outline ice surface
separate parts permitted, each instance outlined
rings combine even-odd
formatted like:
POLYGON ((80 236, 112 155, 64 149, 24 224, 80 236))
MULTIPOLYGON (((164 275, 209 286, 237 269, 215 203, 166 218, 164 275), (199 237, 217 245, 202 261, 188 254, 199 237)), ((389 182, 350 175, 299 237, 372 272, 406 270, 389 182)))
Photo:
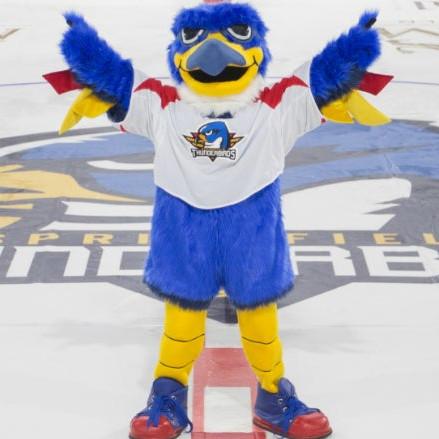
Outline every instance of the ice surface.
MULTIPOLYGON (((143 407, 156 358, 163 309, 161 303, 110 284, 73 284, 0 285, 0 438, 16 439, 30 436, 34 439, 125 439, 130 417, 143 407)), ((439 292, 437 284, 364 284, 347 285, 280 311, 281 325, 288 376, 293 377, 303 398, 328 412, 336 430, 334 439, 349 439, 434 437, 439 406, 439 292)), ((115 48, 152 76, 168 77, 164 53, 170 38, 169 25, 177 9, 197 2, 170 0, 104 0, 48 1, 0 0, 0 36, 15 27, 19 30, 0 41, 0 138, 57 130, 73 94, 59 97, 43 81, 40 74, 65 68, 57 45, 66 26, 60 13, 72 9, 81 12, 115 48)), ((395 80, 374 102, 393 118, 439 122, 439 55, 434 46, 439 44, 439 8, 437 2, 398 0, 332 0, 254 0, 271 29, 269 39, 274 58, 268 76, 275 77, 288 73, 323 47, 325 42, 353 24, 363 10, 378 7, 381 13, 377 26, 384 29, 383 56, 371 70, 395 75, 395 80)), ((208 346, 239 346, 236 328, 209 321, 208 346)), ((105 118, 80 122, 82 127, 108 126, 105 118)))

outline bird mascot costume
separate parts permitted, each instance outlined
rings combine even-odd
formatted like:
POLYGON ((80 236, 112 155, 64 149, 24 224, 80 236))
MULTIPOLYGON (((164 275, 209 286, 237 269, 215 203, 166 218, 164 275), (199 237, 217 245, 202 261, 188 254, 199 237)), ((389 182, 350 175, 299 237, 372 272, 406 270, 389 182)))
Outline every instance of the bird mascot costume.
POLYGON ((169 69, 175 85, 166 85, 135 70, 131 62, 114 51, 81 16, 75 13, 65 14, 68 27, 59 46, 70 69, 44 75, 59 93, 81 88, 80 94, 68 112, 60 131, 67 131, 84 116, 93 117, 105 113, 120 130, 147 137, 155 145, 154 178, 157 185, 151 235, 151 244, 144 275, 145 282, 165 303, 165 319, 158 364, 146 408, 133 418, 130 429, 131 439, 172 439, 193 426, 187 415, 188 382, 192 367, 204 346, 207 309, 219 290, 223 289, 236 309, 244 353, 259 383, 253 422, 261 428, 289 439, 314 439, 326 437, 332 432, 328 419, 320 410, 309 407, 299 399, 292 383, 285 377, 281 342, 278 334, 277 301, 292 289, 294 280, 287 238, 282 219, 280 182, 286 155, 299 137, 320 126, 325 119, 341 122, 374 125, 386 123, 389 119, 366 101, 358 90, 378 94, 392 77, 366 72, 369 66, 380 54, 379 34, 372 28, 378 14, 366 11, 355 26, 325 47, 323 51, 292 74, 271 85, 264 80, 271 57, 266 38, 267 28, 257 11, 250 4, 223 2, 182 9, 172 24, 173 39, 167 51, 169 69))

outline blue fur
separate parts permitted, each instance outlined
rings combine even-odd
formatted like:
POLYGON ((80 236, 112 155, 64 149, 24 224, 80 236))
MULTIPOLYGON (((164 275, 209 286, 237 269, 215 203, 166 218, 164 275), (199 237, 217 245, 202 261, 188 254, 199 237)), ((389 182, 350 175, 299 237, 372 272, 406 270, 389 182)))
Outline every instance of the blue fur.
POLYGON ((293 283, 293 274, 289 254, 289 248, 282 218, 280 202, 280 182, 276 181, 240 203, 222 208, 206 210, 195 208, 157 187, 152 229, 151 247, 146 266, 144 280, 159 296, 186 308, 197 309, 206 309, 221 287, 225 289, 231 302, 239 309, 255 308, 262 305, 274 302, 291 290, 293 283))
POLYGON ((129 107, 131 93, 134 77, 133 68, 130 60, 125 60, 102 39, 98 35, 95 29, 88 24, 81 15, 70 12, 64 15, 70 27, 64 34, 60 46, 63 56, 74 74, 78 82, 93 89, 94 93, 104 100, 118 104, 109 111, 110 118, 115 121, 119 121, 124 118, 129 107))
POLYGON ((317 104, 320 108, 331 102, 340 98, 358 86, 366 70, 380 56, 380 46, 379 35, 376 30, 365 27, 375 20, 378 14, 377 12, 365 12, 360 18, 359 23, 337 39, 329 43, 322 52, 313 59, 311 66, 311 88, 317 104))
MULTIPOLYGON (((204 29, 210 32, 224 32, 228 27, 238 24, 250 24, 254 32, 253 38, 246 42, 237 42, 247 49, 254 47, 259 47, 263 50, 264 58, 259 69, 259 73, 264 76, 266 73, 268 65, 271 60, 271 55, 265 37, 268 29, 256 10, 248 4, 239 4, 221 3, 216 5, 203 4, 193 8, 184 9, 175 17, 172 30, 176 39, 168 46, 168 63, 171 74, 174 80, 179 83, 183 82, 181 76, 173 61, 174 57, 176 53, 183 53, 190 49, 191 46, 185 45, 178 36, 183 28, 191 28, 204 29)), ((238 43, 230 36, 225 34, 233 43, 238 43)))

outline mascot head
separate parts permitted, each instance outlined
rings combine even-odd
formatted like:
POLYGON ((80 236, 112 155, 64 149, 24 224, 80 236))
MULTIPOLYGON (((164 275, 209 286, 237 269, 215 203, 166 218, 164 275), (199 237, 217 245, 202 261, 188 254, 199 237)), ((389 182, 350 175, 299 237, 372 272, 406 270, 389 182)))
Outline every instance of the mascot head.
POLYGON ((180 85, 183 81, 195 94, 213 97, 223 97, 239 94, 246 90, 258 75, 265 75, 271 56, 265 39, 267 28, 256 10, 248 4, 233 4, 228 2, 216 4, 203 4, 193 8, 183 9, 175 18, 172 29, 175 38, 168 48, 168 60, 172 76, 180 85))

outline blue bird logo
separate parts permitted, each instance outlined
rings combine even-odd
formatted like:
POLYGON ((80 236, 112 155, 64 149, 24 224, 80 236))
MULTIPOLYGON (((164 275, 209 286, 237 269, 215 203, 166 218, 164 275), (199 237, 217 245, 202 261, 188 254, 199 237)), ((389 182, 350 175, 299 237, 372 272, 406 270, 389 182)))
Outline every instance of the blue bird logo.
POLYGON ((221 121, 214 121, 201 126, 197 132, 192 132, 190 136, 186 135, 182 136, 196 149, 192 149, 193 157, 208 156, 213 162, 219 157, 227 158, 235 160, 236 156, 236 151, 231 151, 244 137, 236 136, 236 133, 231 133, 228 128, 225 122, 221 121))

